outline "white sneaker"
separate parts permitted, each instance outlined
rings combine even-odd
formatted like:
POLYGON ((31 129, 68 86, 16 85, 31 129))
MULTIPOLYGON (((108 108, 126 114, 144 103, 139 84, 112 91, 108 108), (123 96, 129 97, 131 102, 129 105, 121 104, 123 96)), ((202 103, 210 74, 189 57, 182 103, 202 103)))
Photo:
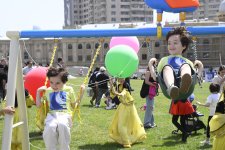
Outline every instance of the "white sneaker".
POLYGON ((93 107, 96 108, 100 108, 100 105, 97 105, 97 104, 93 107))
POLYGON ((167 90, 168 95, 172 98, 171 99, 175 100, 179 95, 179 88, 177 86, 171 85, 167 90))
POLYGON ((109 110, 110 110, 115 108, 115 104, 110 102, 109 101, 109 105, 104 109, 109 110))

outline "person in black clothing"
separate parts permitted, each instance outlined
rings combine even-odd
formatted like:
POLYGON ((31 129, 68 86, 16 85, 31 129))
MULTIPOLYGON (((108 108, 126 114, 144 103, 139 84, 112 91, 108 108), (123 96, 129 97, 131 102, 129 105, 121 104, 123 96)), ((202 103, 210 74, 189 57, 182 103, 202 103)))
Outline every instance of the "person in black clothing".
POLYGON ((57 60, 57 64, 56 68, 65 68, 64 62, 62 58, 60 56, 57 60))
POLYGON ((6 91, 5 87, 7 82, 7 74, 1 71, 0 72, 0 102, 3 100, 6 95, 6 91))
POLYGON ((104 95, 108 90, 108 85, 109 77, 106 73, 106 71, 105 67, 101 66, 103 67, 100 67, 100 70, 96 77, 96 87, 98 92, 95 104, 95 107, 98 108, 100 107, 100 104, 103 93, 104 95))
POLYGON ((0 62, 0 102, 3 100, 6 95, 6 91, 5 87, 7 82, 7 77, 8 67, 7 62, 5 58, 2 58, 0 62))
POLYGON ((91 87, 93 92, 93 95, 90 101, 91 105, 93 105, 93 102, 96 100, 97 96, 97 89, 95 84, 96 78, 97 73, 99 73, 99 69, 101 68, 98 67, 97 66, 91 75, 89 79, 88 87, 91 87))
POLYGON ((212 118, 209 123, 210 127, 210 134, 213 138, 213 145, 212 149, 215 150, 220 150, 225 149, 225 143, 224 145, 225 137, 225 125, 224 121, 225 115, 225 84, 222 88, 222 90, 220 100, 217 104, 215 114, 212 118))

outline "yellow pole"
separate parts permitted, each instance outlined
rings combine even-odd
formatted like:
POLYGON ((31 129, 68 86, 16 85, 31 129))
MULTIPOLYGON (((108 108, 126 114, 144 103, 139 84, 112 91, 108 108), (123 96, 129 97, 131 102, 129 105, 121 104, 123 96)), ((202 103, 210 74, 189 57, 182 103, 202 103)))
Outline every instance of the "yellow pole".
MULTIPOLYGON (((104 39, 100 39, 99 41, 100 43, 97 49, 94 57, 89 68, 87 75, 85 77, 83 84, 85 85, 88 81, 89 76, 94 65, 98 55, 99 55, 100 49, 101 51, 101 46, 104 41, 104 39)), ((79 109, 80 104, 83 94, 83 90, 84 89, 80 88, 77 98, 77 99, 74 110, 72 114, 72 119, 74 120, 75 113, 77 112, 79 121, 81 122, 80 111, 80 107, 79 109)))
POLYGON ((179 15, 179 19, 181 23, 181 26, 185 26, 184 20, 185 22, 186 18, 186 13, 184 12, 180 12, 179 15))
POLYGON ((162 13, 157 13, 157 38, 160 39, 162 38, 162 28, 161 24, 162 18, 162 13))

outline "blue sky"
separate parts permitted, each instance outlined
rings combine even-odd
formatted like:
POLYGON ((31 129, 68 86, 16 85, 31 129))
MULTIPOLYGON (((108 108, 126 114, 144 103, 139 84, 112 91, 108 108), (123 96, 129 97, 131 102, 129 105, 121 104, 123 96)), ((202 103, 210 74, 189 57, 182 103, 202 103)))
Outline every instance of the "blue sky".
MULTIPOLYGON (((34 26, 38 26, 41 29, 61 29, 64 24, 64 0, 0 0, 0 36, 5 36, 6 31, 23 30, 32 30, 34 26)), ((168 17, 168 13, 165 13, 163 19, 169 21, 173 20, 177 20, 178 16, 178 14, 170 14, 173 16, 168 17)))

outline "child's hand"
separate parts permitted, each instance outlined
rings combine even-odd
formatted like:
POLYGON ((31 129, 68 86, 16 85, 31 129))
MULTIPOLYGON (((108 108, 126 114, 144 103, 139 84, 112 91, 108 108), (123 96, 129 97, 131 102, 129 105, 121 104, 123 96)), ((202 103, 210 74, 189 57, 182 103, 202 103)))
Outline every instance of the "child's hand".
POLYGON ((197 105, 201 105, 201 102, 197 101, 196 103, 197 105))
POLYGON ((148 67, 151 67, 157 64, 157 59, 155 58, 151 58, 148 65, 150 66, 148 67))
POLYGON ((15 109, 12 107, 10 106, 8 106, 2 109, 2 111, 3 113, 11 115, 15 113, 15 109))
POLYGON ((83 84, 79 87, 83 90, 85 90, 85 84, 83 84))
POLYGON ((113 87, 110 87, 111 92, 116 95, 118 95, 115 93, 118 93, 115 88, 116 87, 111 86, 113 87))
POLYGON ((152 82, 153 85, 151 85, 157 87, 157 82, 152 82))
POLYGON ((113 78, 109 78, 111 79, 109 80, 110 86, 113 86, 113 78))
POLYGON ((115 95, 119 96, 123 95, 122 94, 116 91, 115 90, 115 95))
POLYGON ((38 90, 38 92, 42 92, 46 90, 48 88, 45 86, 41 86, 43 87, 38 88, 37 92, 38 90))

